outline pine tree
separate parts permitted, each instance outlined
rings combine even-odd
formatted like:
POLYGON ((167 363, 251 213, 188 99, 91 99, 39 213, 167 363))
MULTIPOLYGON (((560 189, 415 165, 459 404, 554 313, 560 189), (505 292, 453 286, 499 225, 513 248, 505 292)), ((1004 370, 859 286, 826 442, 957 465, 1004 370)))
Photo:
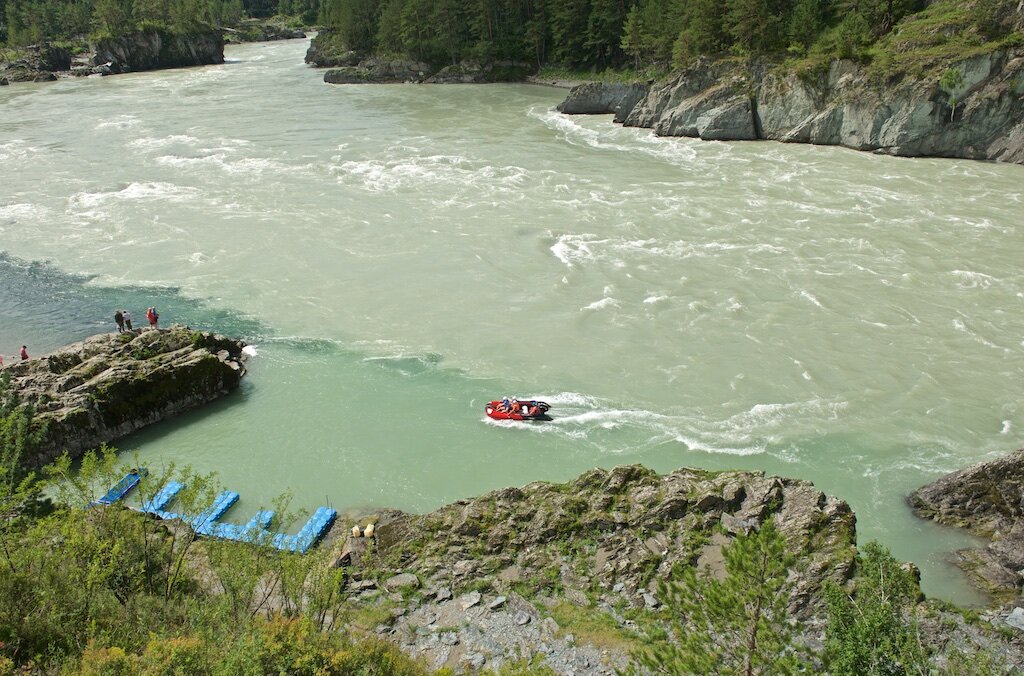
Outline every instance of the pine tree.
POLYGON ((829 619, 826 631, 825 654, 830 672, 837 674, 923 674, 929 672, 927 655, 918 638, 915 606, 920 593, 916 580, 911 573, 901 568, 900 564, 885 547, 873 541, 863 547, 858 563, 859 570, 853 595, 834 585, 825 588, 829 619))
POLYGON ((786 549, 785 539, 769 520, 758 531, 740 536, 723 550, 726 576, 720 580, 692 567, 687 569, 680 580, 659 584, 659 596, 674 615, 672 622, 674 641, 665 641, 633 655, 640 665, 656 673, 687 674, 793 674, 801 668, 801 657, 792 647, 793 626, 786 611, 793 585, 787 578, 795 559, 786 549))

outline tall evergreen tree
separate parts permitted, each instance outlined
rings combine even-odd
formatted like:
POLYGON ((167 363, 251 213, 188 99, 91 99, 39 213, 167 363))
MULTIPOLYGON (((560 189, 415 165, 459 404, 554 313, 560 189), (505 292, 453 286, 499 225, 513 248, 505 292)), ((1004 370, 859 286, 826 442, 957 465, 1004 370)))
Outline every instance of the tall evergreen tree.
POLYGON ((726 578, 719 580, 692 567, 686 570, 681 580, 659 584, 659 594, 664 604, 673 613, 672 624, 676 642, 664 641, 634 654, 640 665, 656 673, 773 675, 796 673, 801 666, 800 657, 792 651, 793 626, 789 620, 787 608, 792 587, 787 576, 795 558, 787 551, 785 539, 769 520, 756 532, 739 536, 723 550, 726 578))

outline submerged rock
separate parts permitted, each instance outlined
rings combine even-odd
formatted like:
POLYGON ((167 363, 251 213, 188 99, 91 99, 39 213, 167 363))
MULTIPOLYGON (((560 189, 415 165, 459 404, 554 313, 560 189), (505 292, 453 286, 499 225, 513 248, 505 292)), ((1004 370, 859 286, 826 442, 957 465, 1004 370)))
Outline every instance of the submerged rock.
POLYGON ((237 388, 244 373, 243 342, 177 326, 167 329, 97 335, 42 357, 7 365, 2 374, 10 377, 13 391, 23 403, 35 406, 34 424, 45 426, 45 433, 37 455, 21 460, 27 467, 39 467, 52 461, 66 451, 75 459, 86 450, 120 438, 144 427, 215 400, 237 388))

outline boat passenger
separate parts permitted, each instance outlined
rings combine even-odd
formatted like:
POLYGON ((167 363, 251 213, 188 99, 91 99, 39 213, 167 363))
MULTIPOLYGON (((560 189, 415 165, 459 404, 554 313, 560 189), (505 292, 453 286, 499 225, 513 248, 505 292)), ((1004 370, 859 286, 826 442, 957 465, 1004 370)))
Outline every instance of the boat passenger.
POLYGON ((521 413, 521 404, 517 399, 513 399, 511 403, 511 407, 510 409, 512 413, 521 413))
POLYGON ((510 399, 506 396, 502 398, 502 399, 498 406, 498 410, 501 412, 509 412, 511 408, 510 399))

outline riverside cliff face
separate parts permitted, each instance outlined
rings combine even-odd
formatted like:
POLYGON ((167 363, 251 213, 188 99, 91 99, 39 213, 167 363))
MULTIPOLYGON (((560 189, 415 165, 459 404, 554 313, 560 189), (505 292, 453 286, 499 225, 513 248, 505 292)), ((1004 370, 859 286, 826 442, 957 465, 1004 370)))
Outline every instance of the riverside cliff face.
POLYGON ((667 82, 652 84, 633 106, 629 96, 615 95, 622 85, 591 85, 574 88, 558 109, 564 113, 612 113, 627 126, 650 128, 659 136, 697 137, 707 140, 770 140, 840 146, 901 156, 937 156, 1024 163, 1024 50, 1017 49, 975 57, 953 65, 963 73, 963 83, 951 93, 940 88, 937 80, 905 81, 893 84, 879 84, 864 67, 849 61, 835 61, 826 72, 812 77, 783 72, 769 64, 748 64, 702 59, 667 82))
POLYGON ((185 34, 178 34, 155 30, 139 31, 113 38, 101 38, 95 45, 95 54, 92 61, 94 67, 106 66, 113 73, 119 73, 224 63, 224 39, 219 31, 210 31, 185 34))
POLYGON ((23 465, 40 468, 67 451, 73 459, 86 450, 125 436, 146 426, 215 400, 237 388, 244 373, 242 342, 182 327, 133 333, 97 335, 42 357, 9 365, 1 372, 10 377, 12 389, 22 403, 35 405, 35 424, 45 425, 45 436, 35 457, 22 459, 23 465))

